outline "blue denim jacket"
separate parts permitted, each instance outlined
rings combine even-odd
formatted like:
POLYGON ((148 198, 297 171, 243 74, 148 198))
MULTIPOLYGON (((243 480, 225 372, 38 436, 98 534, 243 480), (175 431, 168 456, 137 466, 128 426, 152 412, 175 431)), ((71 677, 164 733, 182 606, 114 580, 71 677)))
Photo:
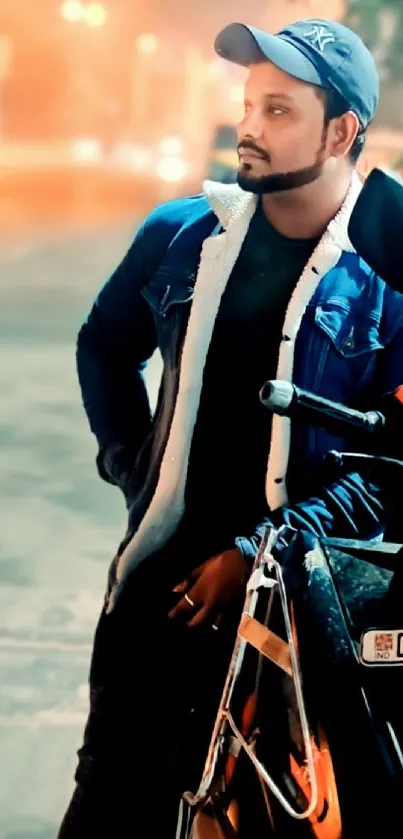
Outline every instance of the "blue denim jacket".
MULTIPOLYGON (((105 467, 105 453, 114 449, 129 452, 134 466, 127 497, 129 512, 128 538, 137 530, 156 490, 159 471, 175 407, 180 367, 180 358, 203 241, 219 228, 216 215, 203 195, 173 201, 154 210, 142 224, 126 256, 99 294, 78 336, 77 364, 84 405, 91 428, 99 444, 98 467, 103 478, 119 484, 119 468, 105 467), (158 346, 162 354, 164 370, 155 416, 151 417, 143 377, 144 365, 158 346)), ((390 289, 356 253, 344 251, 335 266, 322 277, 306 309, 296 340, 293 380, 299 386, 350 406, 362 398, 368 402, 403 382, 403 297, 390 289)), ((330 449, 346 450, 346 441, 322 430, 293 422, 287 478, 288 502, 269 517, 324 535, 370 538, 381 532, 385 524, 384 492, 354 473, 323 487, 319 481, 322 457, 330 449)), ((252 556, 264 522, 257 522, 256 534, 241 534, 237 543, 246 556, 252 556)))

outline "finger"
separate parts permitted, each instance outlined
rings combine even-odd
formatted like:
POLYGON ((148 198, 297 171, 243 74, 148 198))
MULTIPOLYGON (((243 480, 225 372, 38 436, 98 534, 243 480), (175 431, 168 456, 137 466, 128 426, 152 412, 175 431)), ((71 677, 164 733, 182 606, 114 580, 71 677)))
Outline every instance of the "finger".
POLYGON ((184 596, 186 597, 181 598, 174 608, 168 613, 168 617, 174 619, 186 614, 190 614, 192 612, 197 608, 195 600, 188 595, 184 596))
POLYGON ((173 592, 176 593, 182 593, 184 592, 190 587, 191 581, 190 579, 185 579, 180 583, 173 588, 173 592))
POLYGON ((210 613, 210 608, 204 604, 199 610, 193 618, 187 622, 187 626, 192 629, 203 625, 208 621, 210 613))
POLYGON ((186 578, 178 584, 173 588, 173 592, 178 593, 182 593, 188 590, 192 585, 194 581, 198 579, 200 575, 202 570, 202 566, 197 567, 199 568, 194 569, 191 573, 188 578, 186 578))

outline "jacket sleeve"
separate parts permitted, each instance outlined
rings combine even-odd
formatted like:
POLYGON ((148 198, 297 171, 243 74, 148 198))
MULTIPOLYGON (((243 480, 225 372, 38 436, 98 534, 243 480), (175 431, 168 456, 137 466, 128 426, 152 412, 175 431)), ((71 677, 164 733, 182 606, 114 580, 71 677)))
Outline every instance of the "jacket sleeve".
POLYGON ((374 484, 367 482, 357 473, 350 473, 321 490, 317 495, 291 505, 285 505, 271 513, 256 527, 254 534, 250 537, 239 537, 235 543, 248 561, 253 561, 266 527, 271 524, 276 527, 285 524, 299 530, 308 531, 319 537, 337 536, 343 538, 370 539, 380 535, 383 529, 385 512, 383 491, 374 484))
MULTIPOLYGON (((313 533, 319 537, 335 537, 367 540, 381 536, 389 520, 393 505, 393 488, 379 487, 356 472, 344 475, 339 479, 323 487, 315 496, 290 505, 286 505, 273 512, 268 511, 267 518, 258 524, 253 535, 249 537, 238 537, 236 544, 248 561, 253 561, 266 526, 271 524, 277 527, 284 524, 313 533)), ((381 352, 372 388, 373 407, 381 395, 390 392, 403 383, 403 326, 400 325, 387 347, 381 352)), ((401 456, 402 452, 389 450, 385 452, 390 455, 401 456)), ((398 307, 402 309, 400 295, 396 295, 398 307)))
POLYGON ((77 370, 84 408, 92 431, 97 440, 99 448, 97 463, 101 476, 112 483, 117 483, 113 476, 112 464, 105 468, 105 456, 107 452, 117 453, 128 452, 133 459, 150 429, 151 417, 149 401, 143 375, 144 366, 157 347, 156 332, 150 311, 140 291, 147 281, 150 272, 146 263, 145 240, 148 218, 140 227, 132 244, 121 263, 101 290, 85 322, 79 331, 76 352, 77 370))

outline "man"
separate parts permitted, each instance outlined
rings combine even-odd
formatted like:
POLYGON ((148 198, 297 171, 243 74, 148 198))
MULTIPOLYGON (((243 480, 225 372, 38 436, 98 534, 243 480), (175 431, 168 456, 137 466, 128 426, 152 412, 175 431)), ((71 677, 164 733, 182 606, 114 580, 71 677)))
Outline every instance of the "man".
POLYGON ((267 378, 282 378, 346 404, 370 398, 403 382, 403 306, 400 298, 356 255, 347 235, 348 222, 361 185, 353 169, 378 101, 378 79, 373 59, 358 36, 338 23, 311 19, 294 24, 275 36, 236 23, 225 28, 216 41, 217 54, 250 68, 245 91, 245 116, 239 127, 239 187, 207 183, 204 195, 174 201, 153 211, 140 228, 128 253, 100 294, 78 338, 78 370, 86 413, 99 445, 98 466, 101 476, 123 489, 129 513, 128 532, 111 567, 107 596, 96 634, 91 671, 91 709, 76 777, 77 786, 59 837, 174 835, 179 792, 195 783, 206 749, 253 557, 266 523, 286 523, 324 535, 372 537, 381 533, 385 522, 383 491, 354 473, 324 485, 320 467, 323 454, 330 448, 347 446, 344 440, 267 413, 259 400, 259 390, 267 378), (141 370, 158 345, 165 364, 156 412, 152 419, 141 370))

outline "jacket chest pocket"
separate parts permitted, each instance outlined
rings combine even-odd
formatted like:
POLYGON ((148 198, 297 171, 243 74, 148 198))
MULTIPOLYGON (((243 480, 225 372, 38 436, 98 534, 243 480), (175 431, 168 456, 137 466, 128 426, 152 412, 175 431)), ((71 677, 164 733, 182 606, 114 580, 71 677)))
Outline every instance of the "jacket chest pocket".
POLYGON ((328 393, 331 398, 346 401, 353 399, 354 395, 365 390, 371 382, 373 376, 378 354, 384 347, 379 328, 379 322, 373 317, 364 313, 351 310, 339 304, 329 302, 317 306, 315 310, 315 341, 314 354, 318 380, 315 384, 320 385, 320 391, 328 393))

